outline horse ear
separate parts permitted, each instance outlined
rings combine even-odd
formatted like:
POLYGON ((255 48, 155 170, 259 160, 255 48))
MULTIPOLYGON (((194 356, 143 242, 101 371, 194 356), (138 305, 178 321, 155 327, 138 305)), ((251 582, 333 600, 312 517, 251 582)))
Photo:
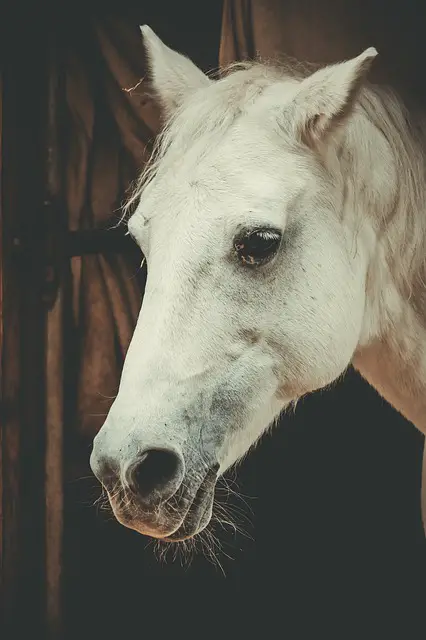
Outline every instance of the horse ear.
POLYGON ((350 112, 357 98, 367 73, 377 53, 376 48, 370 47, 358 56, 347 61, 322 68, 303 80, 295 97, 295 119, 296 135, 306 144, 311 147, 315 147, 326 139, 329 133, 333 132, 345 119, 350 112))
POLYGON ((209 85, 211 81, 193 62, 183 55, 166 46, 148 25, 143 25, 141 29, 151 75, 152 87, 166 113, 169 117, 182 103, 189 94, 198 89, 209 85))

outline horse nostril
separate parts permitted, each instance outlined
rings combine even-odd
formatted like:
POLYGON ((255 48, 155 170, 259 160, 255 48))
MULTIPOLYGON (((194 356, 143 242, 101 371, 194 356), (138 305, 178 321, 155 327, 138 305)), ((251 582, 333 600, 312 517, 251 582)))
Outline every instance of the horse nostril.
POLYGON ((161 449, 151 449, 144 452, 140 457, 137 462, 130 467, 127 473, 127 480, 130 487, 141 499, 146 501, 155 496, 165 500, 173 495, 181 483, 183 476, 183 462, 176 452, 171 450, 161 449))

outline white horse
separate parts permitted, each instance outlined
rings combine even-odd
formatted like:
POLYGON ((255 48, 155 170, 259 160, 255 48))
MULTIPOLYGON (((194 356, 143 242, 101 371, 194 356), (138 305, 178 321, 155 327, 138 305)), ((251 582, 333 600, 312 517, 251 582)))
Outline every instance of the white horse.
POLYGON ((277 66, 254 63, 231 67, 219 80, 211 80, 187 58, 167 47, 146 25, 142 30, 152 74, 153 88, 164 110, 165 123, 152 163, 142 177, 131 200, 137 205, 127 227, 148 260, 148 279, 140 316, 126 358, 118 395, 95 441, 91 461, 92 469, 107 490, 117 520, 139 532, 172 542, 196 535, 210 522, 216 478, 245 454, 284 409, 299 398, 338 379, 351 363, 386 399, 421 430, 426 433, 426 296, 424 284, 426 247, 425 129, 420 118, 411 121, 401 101, 389 91, 365 85, 365 76, 377 53, 372 47, 353 59, 307 73, 294 65, 277 66))

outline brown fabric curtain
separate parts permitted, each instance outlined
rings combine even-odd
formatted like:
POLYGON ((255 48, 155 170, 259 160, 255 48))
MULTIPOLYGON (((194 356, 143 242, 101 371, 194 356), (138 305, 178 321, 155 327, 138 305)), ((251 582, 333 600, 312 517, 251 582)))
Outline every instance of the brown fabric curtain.
POLYGON ((220 62, 225 65, 236 59, 255 56, 257 51, 262 57, 275 58, 284 53, 302 60, 309 60, 317 62, 329 62, 337 59, 342 55, 355 55, 362 44, 357 37, 352 18, 353 9, 349 2, 342 2, 338 0, 330 0, 320 3, 314 0, 232 0, 225 0, 222 39, 220 51, 220 62))
POLYGON ((423 36, 423 25, 417 20, 415 2, 404 6, 403 12, 397 3, 388 4, 384 13, 382 0, 322 0, 224 0, 222 34, 220 50, 220 65, 226 65, 238 59, 249 58, 259 55, 264 58, 278 58, 284 54, 305 61, 328 63, 356 55, 369 46, 375 46, 380 52, 370 74, 371 80, 389 82, 403 92, 411 92, 419 100, 426 102, 425 88, 418 80, 421 75, 421 63, 426 52, 426 42, 423 36))
MULTIPOLYGON (((145 73, 142 39, 138 26, 116 20, 97 24, 83 33, 80 41, 74 36, 65 61, 67 120, 67 135, 64 190, 70 230, 99 228, 116 224, 120 215, 119 208, 129 184, 137 175, 148 158, 151 143, 159 124, 157 109, 145 96, 143 80, 145 73)), ((97 255, 74 257, 71 261, 74 335, 80 336, 76 348, 78 415, 76 426, 85 437, 92 438, 101 425, 110 403, 99 392, 111 397, 116 393, 124 355, 128 346, 141 302, 140 289, 135 275, 137 266, 132 256, 115 254, 108 256, 97 255)))

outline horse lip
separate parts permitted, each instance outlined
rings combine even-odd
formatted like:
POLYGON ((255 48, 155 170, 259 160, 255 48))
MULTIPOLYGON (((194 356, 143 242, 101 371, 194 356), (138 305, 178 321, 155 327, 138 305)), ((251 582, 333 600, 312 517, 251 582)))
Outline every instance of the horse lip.
MULTIPOLYGON (((188 497, 190 501, 182 512, 181 520, 169 534, 163 535, 157 530, 155 523, 151 523, 154 527, 138 526, 139 521, 146 524, 146 517, 138 518, 138 514, 133 515, 126 509, 122 510, 115 500, 108 493, 110 502, 115 516, 122 525, 135 530, 143 535, 147 535, 155 538, 161 541, 176 542, 192 537, 198 532, 199 526, 212 503, 219 467, 218 463, 208 469, 192 500, 188 497)), ((179 508, 177 504, 174 509, 174 512, 179 508)), ((181 500, 185 496, 180 496, 181 500)))
POLYGON ((201 505, 195 510, 192 509, 195 499, 191 505, 180 526, 171 534, 160 539, 161 541, 168 542, 180 542, 192 537, 198 533, 200 524, 203 520, 204 516, 208 509, 212 500, 212 495, 208 501, 206 496, 201 505), (188 519, 196 516, 196 525, 189 528, 188 519))
POLYGON ((214 465, 207 473, 203 481, 197 491, 179 527, 173 533, 161 539, 167 542, 178 542, 189 538, 193 536, 198 532, 200 524, 212 503, 219 465, 214 465))

